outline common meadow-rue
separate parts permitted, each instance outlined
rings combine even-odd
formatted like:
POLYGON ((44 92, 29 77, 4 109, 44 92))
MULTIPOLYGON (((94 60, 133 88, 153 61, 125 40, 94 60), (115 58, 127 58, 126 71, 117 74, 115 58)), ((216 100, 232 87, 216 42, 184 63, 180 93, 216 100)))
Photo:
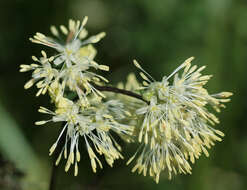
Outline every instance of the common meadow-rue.
POLYGON ((88 33, 85 27, 88 19, 86 16, 81 22, 70 19, 68 27, 61 25, 59 31, 55 26, 51 26, 52 37, 37 32, 30 40, 34 43, 43 45, 55 49, 54 54, 50 57, 43 49, 40 57, 32 56, 33 63, 29 65, 20 65, 20 72, 32 71, 32 77, 24 86, 26 90, 35 84, 38 89, 37 95, 48 94, 54 106, 54 111, 41 106, 38 111, 42 113, 50 115, 50 119, 36 122, 36 125, 43 125, 49 122, 62 122, 62 128, 55 143, 50 147, 49 155, 52 155, 60 143, 62 148, 59 153, 55 163, 57 166, 62 158, 66 159, 65 172, 74 166, 74 175, 78 176, 78 165, 81 157, 80 148, 85 147, 88 153, 93 171, 96 172, 96 166, 103 167, 98 155, 103 155, 107 163, 112 167, 115 160, 124 157, 121 153, 121 147, 117 141, 121 139, 127 143, 135 142, 140 144, 135 154, 128 160, 127 164, 137 160, 131 172, 137 171, 145 176, 150 175, 158 184, 161 171, 167 172, 169 179, 178 173, 191 174, 191 164, 203 153, 209 157, 208 149, 215 145, 215 141, 221 141, 224 133, 212 127, 220 121, 210 110, 211 106, 216 112, 225 107, 224 103, 230 101, 231 92, 223 92, 215 94, 209 94, 205 85, 212 76, 201 74, 205 66, 199 68, 191 63, 193 57, 189 58, 168 76, 164 76, 161 81, 157 81, 134 59, 134 65, 141 71, 140 75, 143 79, 142 84, 138 82, 133 72, 128 75, 126 83, 121 82, 115 87, 107 85, 108 80, 95 72, 98 70, 109 71, 109 67, 94 61, 97 51, 93 44, 97 43, 105 36, 104 32, 87 38, 88 33), (118 134, 119 138, 113 137, 112 133, 118 134))
MULTIPOLYGON (((173 72, 168 77, 164 76, 161 81, 155 81, 135 60, 134 63, 137 68, 141 70, 140 75, 144 80, 141 88, 143 97, 151 103, 136 110, 136 114, 144 117, 141 125, 137 127, 138 133, 138 140, 141 144, 140 154, 138 158, 135 166, 132 170, 133 172, 137 170, 145 176, 148 171, 150 176, 154 177, 158 184, 160 172, 166 169, 171 180, 172 174, 178 173, 191 174, 191 168, 189 162, 194 163, 196 158, 199 158, 202 152, 209 157, 208 149, 215 144, 214 141, 221 141, 224 135, 222 132, 211 127, 219 122, 218 118, 208 110, 208 106, 213 107, 218 113, 222 107, 226 107, 222 104, 231 100, 227 98, 233 94, 229 92, 224 92, 210 95, 204 87, 212 75, 202 75, 201 72, 205 66, 199 68, 195 65, 191 67, 191 63, 193 57, 188 59, 173 72), (169 80, 173 77, 173 81, 169 80), (180 73, 181 69, 184 71, 180 73)), ((138 152, 130 160, 137 156, 138 152)))

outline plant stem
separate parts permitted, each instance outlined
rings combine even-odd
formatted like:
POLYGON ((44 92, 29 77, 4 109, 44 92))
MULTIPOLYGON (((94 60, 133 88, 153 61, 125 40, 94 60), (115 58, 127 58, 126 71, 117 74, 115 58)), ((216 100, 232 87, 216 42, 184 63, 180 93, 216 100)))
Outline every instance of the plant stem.
POLYGON ((54 162, 53 164, 51 172, 51 175, 49 187, 49 190, 55 190, 56 179, 57 173, 57 168, 54 162))
POLYGON ((95 86, 93 87, 100 91, 105 91, 117 93, 125 95, 136 98, 137 99, 141 100, 148 104, 150 103, 150 102, 146 100, 140 95, 131 91, 126 90, 117 88, 116 87, 106 86, 100 86, 96 84, 93 83, 92 85, 95 86))

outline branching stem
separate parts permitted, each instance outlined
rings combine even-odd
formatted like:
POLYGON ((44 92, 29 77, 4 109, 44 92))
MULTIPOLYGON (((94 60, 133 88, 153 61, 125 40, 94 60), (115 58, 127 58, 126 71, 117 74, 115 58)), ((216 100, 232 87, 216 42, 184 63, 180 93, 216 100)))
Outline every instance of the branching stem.
POLYGON ((146 100, 140 95, 131 91, 126 90, 117 88, 116 87, 106 86, 100 86, 96 84, 93 83, 92 85, 95 86, 93 87, 100 91, 106 91, 110 92, 117 93, 125 95, 136 98, 137 99, 141 100, 148 104, 149 104, 149 101, 146 100))

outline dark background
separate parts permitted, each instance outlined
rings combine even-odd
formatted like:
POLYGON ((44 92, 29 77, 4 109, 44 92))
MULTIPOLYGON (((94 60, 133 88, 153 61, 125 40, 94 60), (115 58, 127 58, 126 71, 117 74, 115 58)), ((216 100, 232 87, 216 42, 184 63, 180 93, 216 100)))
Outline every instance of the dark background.
MULTIPOLYGON (((131 173, 131 168, 125 166, 125 161, 116 161, 115 166, 111 168, 104 164, 104 169, 96 174, 92 172, 88 155, 84 152, 80 165, 78 177, 73 177, 72 171, 64 173, 64 162, 58 166, 57 187, 62 190, 97 189, 162 189, 229 190, 241 190, 246 189, 247 181, 247 156, 246 119, 247 103, 246 99, 247 27, 247 1, 234 0, 191 0, 187 1, 177 0, 124 0, 120 1, 112 0, 44 0, 40 1, 30 0, 0 0, 0 153, 4 159, 12 163, 23 172, 25 177, 21 178, 21 186, 25 189, 43 190, 47 189, 51 172, 52 158, 48 156, 48 150, 57 137, 59 130, 59 125, 35 126, 33 122, 47 118, 36 111, 40 105, 50 107, 48 96, 35 97, 36 88, 24 90, 23 85, 30 77, 30 73, 19 73, 19 64, 31 64, 31 55, 39 55, 43 47, 32 43, 27 39, 37 32, 48 34, 50 25, 67 24, 69 18, 82 19, 85 15, 89 16, 87 27, 91 35, 105 30, 107 36, 95 47, 99 50, 95 61, 111 66, 111 72, 105 75, 114 84, 125 79, 128 73, 137 71, 131 63, 134 58, 140 61, 144 68, 157 79, 167 75, 187 58, 193 56, 197 58, 192 62, 199 65, 207 65, 205 73, 215 75, 207 85, 209 92, 232 91, 234 95, 231 102, 227 104, 227 108, 218 115, 221 121, 217 127, 226 134, 224 140, 211 149, 209 158, 202 156, 193 166, 192 175, 188 176, 180 175, 169 181, 162 175, 158 185, 150 178, 131 173)), ((6 188, 15 182, 16 178, 10 171, 7 176, 12 179, 8 184, 3 177, 0 181, 0 187, 6 188)), ((128 156, 134 153, 135 145, 124 145, 124 155, 128 156)))

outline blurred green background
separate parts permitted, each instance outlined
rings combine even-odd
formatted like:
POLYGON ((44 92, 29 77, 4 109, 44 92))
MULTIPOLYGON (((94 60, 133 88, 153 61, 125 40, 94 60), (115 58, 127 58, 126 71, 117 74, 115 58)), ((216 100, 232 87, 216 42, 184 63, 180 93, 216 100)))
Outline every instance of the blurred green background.
MULTIPOLYGON (((124 0, 120 1, 112 0, 44 0, 40 1, 28 0, 0 0, 0 7, 0 159, 0 189, 16 189, 39 190, 47 190, 52 166, 52 158, 48 156, 48 150, 57 137, 59 130, 59 125, 47 125, 43 127, 36 127, 33 122, 47 118, 36 111, 40 105, 49 107, 49 100, 47 96, 35 97, 36 89, 24 90, 23 85, 30 77, 30 73, 18 73, 19 65, 31 63, 31 55, 40 55, 41 46, 31 43, 28 39, 36 32, 49 33, 49 27, 52 23, 56 25, 67 24, 68 18, 82 19, 84 15, 89 15, 88 29, 91 35, 104 30, 108 36, 95 46, 98 50, 96 61, 110 66, 112 71, 105 75, 114 84, 125 79, 128 73, 137 70, 131 63, 134 58, 140 61, 144 68, 157 79, 168 74, 187 58, 195 55, 194 63, 200 65, 208 65, 204 73, 215 75, 207 85, 210 92, 230 91, 234 92, 232 100, 219 116, 221 122, 217 127, 223 131, 226 135, 223 141, 210 150, 210 158, 205 158, 204 154, 193 166, 192 175, 188 176, 179 175, 170 181, 163 175, 158 185, 150 178, 130 173, 131 168, 125 166, 125 161, 116 161, 115 167, 111 168, 105 165, 103 170, 93 174, 87 154, 85 153, 80 164, 79 177, 73 177, 72 172, 64 173, 64 162, 58 166, 57 189, 75 190, 90 189, 94 190, 131 189, 174 190, 178 189, 201 190, 245 190, 247 185, 247 119, 245 115, 247 110, 246 90, 247 48, 247 1, 235 0, 152 0, 124 0), (17 175, 19 169, 22 175, 17 175), (10 163, 13 168, 5 163, 10 163)), ((124 154, 129 155, 134 152, 133 145, 124 146, 124 154)))

